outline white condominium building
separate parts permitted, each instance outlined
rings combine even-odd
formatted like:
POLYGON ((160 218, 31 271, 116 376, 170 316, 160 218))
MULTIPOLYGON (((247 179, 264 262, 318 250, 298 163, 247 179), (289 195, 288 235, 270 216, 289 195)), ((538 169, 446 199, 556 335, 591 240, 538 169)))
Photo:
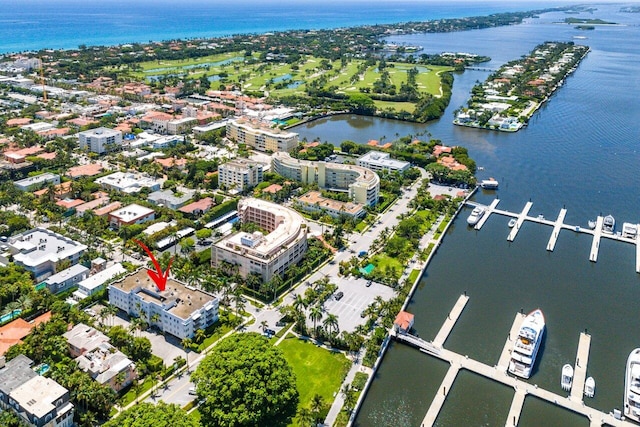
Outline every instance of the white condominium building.
POLYGON ((290 265, 297 264, 307 251, 307 228, 303 217, 295 211, 277 204, 253 198, 240 200, 238 207, 238 214, 242 223, 255 223, 261 228, 266 230, 269 234, 240 232, 220 240, 212 249, 212 266, 221 266, 225 262, 238 266, 239 274, 245 277, 251 273, 255 273, 261 275, 264 282, 270 281, 274 274, 283 275, 290 265))
POLYGON ((220 188, 233 189, 240 191, 251 188, 263 181, 263 164, 245 159, 235 159, 223 164, 218 167, 218 182, 220 188))
POLYGON ((86 149, 92 152, 100 154, 113 151, 122 147, 122 132, 120 131, 103 127, 92 129, 78 133, 79 147, 82 150, 86 149))
POLYGON ((391 154, 377 151, 370 151, 356 160, 356 165, 368 168, 376 172, 380 171, 397 172, 404 172, 410 168, 410 162, 397 160, 389 158, 391 154))
POLYGON ((217 298, 207 293, 172 279, 167 280, 165 290, 161 291, 149 277, 146 269, 143 268, 109 285, 109 303, 125 311, 130 315, 142 318, 151 325, 155 325, 161 330, 180 339, 193 337, 197 329, 204 329, 218 321, 218 313, 219 303, 217 298))
POLYGON ((270 128, 263 126, 258 123, 249 121, 245 119, 240 119, 227 122, 226 131, 226 137, 240 144, 245 144, 250 147, 259 151, 268 152, 274 152, 283 151, 290 152, 297 146, 299 141, 297 133, 284 131, 277 128, 270 128))
POLYGON ((354 202, 373 207, 378 202, 380 186, 380 180, 377 174, 371 170, 362 166, 333 163, 321 161, 317 162, 292 158, 288 153, 280 152, 272 154, 272 170, 281 176, 307 184, 316 183, 322 189, 343 192, 348 192, 350 199, 354 202))

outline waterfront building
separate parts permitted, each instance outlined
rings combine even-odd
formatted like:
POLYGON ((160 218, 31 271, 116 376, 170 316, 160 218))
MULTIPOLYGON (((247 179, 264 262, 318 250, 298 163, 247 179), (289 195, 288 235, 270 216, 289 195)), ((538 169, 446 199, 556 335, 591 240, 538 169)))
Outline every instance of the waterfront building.
POLYGON ((23 267, 34 275, 36 281, 40 282, 57 272, 57 267, 60 262, 68 260, 71 266, 77 264, 87 248, 87 246, 44 228, 37 228, 12 237, 6 242, 7 251, 0 256, 0 264, 8 265, 9 261, 7 255, 13 256, 13 262, 23 267))
POLYGON ((140 224, 155 219, 155 210, 136 204, 132 204, 123 208, 113 211, 108 214, 109 222, 110 226, 117 229, 124 225, 140 224))
POLYGON ((109 303, 121 309, 130 315, 143 318, 149 324, 180 339, 192 338, 198 329, 205 329, 217 321, 219 304, 217 298, 207 293, 177 281, 171 278, 167 280, 165 290, 161 291, 148 276, 146 269, 140 269, 109 285, 109 303))
POLYGON ((193 117, 183 117, 185 118, 170 120, 167 124, 167 133, 171 135, 183 134, 184 133, 189 132, 192 128, 198 124, 197 118, 193 117))
POLYGON ((116 130, 103 127, 99 127, 78 133, 79 147, 82 150, 88 150, 95 153, 102 154, 114 151, 122 148, 122 132, 116 130))
POLYGON ((48 184, 48 183, 52 183, 56 185, 60 184, 60 176, 56 174, 50 173, 49 172, 25 178, 14 182, 14 186, 19 190, 25 192, 29 191, 30 192, 40 188, 48 184))
POLYGON ((109 386, 116 392, 128 386, 137 376, 134 362, 116 348, 109 343, 110 338, 94 328, 85 324, 80 323, 62 335, 68 342, 69 351, 81 370, 88 373, 98 383, 109 386))
POLYGON ((263 181, 263 164, 246 159, 235 159, 223 164, 218 167, 218 181, 219 187, 240 192, 253 187, 263 181))
POLYGON ((341 164, 321 161, 317 162, 292 158, 288 153, 280 152, 272 154, 272 170, 283 177, 307 184, 316 184, 322 189, 341 192, 347 192, 351 201, 368 206, 374 206, 378 202, 380 186, 380 180, 377 174, 371 170, 362 166, 341 164))
POLYGON ((375 172, 383 171, 392 172, 404 172, 410 168, 410 162, 397 160, 389 158, 391 154, 377 151, 370 151, 356 160, 356 165, 364 167, 372 170, 375 172))
POLYGON ((259 274, 264 282, 268 282, 276 273, 282 277, 289 266, 297 264, 303 257, 307 250, 307 228, 303 217, 293 210, 277 204, 253 198, 242 199, 238 204, 238 215, 242 223, 255 223, 262 229, 266 230, 268 234, 239 232, 224 238, 217 242, 212 249, 212 267, 219 267, 225 262, 238 266, 238 271, 241 276, 245 277, 252 273, 259 274))
POLYGON ((288 152, 292 151, 297 146, 299 141, 297 133, 284 131, 277 128, 271 128, 263 126, 259 122, 255 122, 244 119, 228 120, 226 127, 226 137, 240 144, 244 144, 251 148, 264 152, 277 152, 281 151, 288 152))
POLYGON ((39 375, 32 369, 33 361, 24 355, 20 355, 5 364, 4 358, 0 358, 0 407, 4 410, 10 410, 16 413, 21 421, 32 427, 73 427, 74 406, 70 401, 70 394, 68 390, 53 380, 39 375))
POLYGON ((134 173, 117 172, 97 179, 94 181, 106 189, 113 190, 129 194, 137 193, 143 188, 149 188, 150 191, 156 191, 161 189, 161 182, 152 178, 147 175, 139 173, 134 173))
POLYGON ((295 204, 299 208, 308 212, 323 212, 335 218, 342 216, 346 216, 350 218, 356 218, 364 216, 366 213, 362 204, 349 202, 343 202, 336 200, 323 197, 320 192, 314 191, 310 191, 296 199, 295 204))

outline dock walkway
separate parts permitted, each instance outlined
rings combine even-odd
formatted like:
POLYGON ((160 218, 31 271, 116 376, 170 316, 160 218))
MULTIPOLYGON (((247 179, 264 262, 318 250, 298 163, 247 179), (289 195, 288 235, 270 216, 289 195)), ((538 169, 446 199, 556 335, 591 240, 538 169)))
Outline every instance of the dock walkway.
MULTIPOLYGON (((582 394, 586 375, 590 342, 590 336, 586 333, 581 334, 576 359, 576 368, 574 376, 574 384, 570 395, 566 397, 541 388, 524 380, 508 375, 505 366, 511 346, 524 315, 518 313, 515 319, 501 355, 499 363, 493 367, 463 355, 451 351, 409 334, 399 333, 392 329, 391 334, 397 340, 418 348, 420 351, 450 363, 450 367, 425 415, 421 427, 425 427, 433 425, 454 383, 459 371, 464 369, 513 388, 515 392, 505 426, 512 426, 517 425, 526 396, 530 395, 588 418, 591 426, 635 426, 625 421, 617 419, 611 414, 606 414, 596 409, 585 405, 582 398, 582 394)), ((452 312, 459 312, 454 320, 447 319, 441 330, 442 336, 448 335, 468 300, 465 295, 464 299, 459 298, 452 312)))
MULTIPOLYGON (((538 215, 537 217, 529 216, 533 203, 530 201, 526 203, 522 211, 518 213, 497 209, 498 199, 496 199, 488 206, 472 201, 466 201, 465 204, 474 207, 483 206, 487 209, 474 228, 479 231, 492 214, 496 214, 516 219, 516 223, 507 236, 507 240, 511 242, 515 239, 525 221, 531 222, 554 227, 546 247, 547 251, 554 251, 561 230, 564 229, 593 236, 589 258, 590 262, 597 262, 601 239, 605 238, 617 241, 628 243, 636 246, 636 272, 640 274, 640 233, 634 236, 624 235, 620 232, 608 234, 602 232, 602 226, 604 218, 600 216, 597 217, 595 229, 591 229, 564 223, 567 212, 566 208, 561 209, 556 221, 545 219, 543 215, 538 215)), ((640 224, 637 224, 637 228, 640 229, 640 224)))
POLYGON ((469 298, 467 295, 461 295, 451 311, 448 315, 440 330, 433 341, 433 345, 437 347, 442 347, 458 319, 464 309, 469 298))
POLYGON ((515 319, 513 323, 508 337, 503 349, 499 360, 497 365, 499 369, 507 370, 513 346, 514 341, 517 339, 519 330, 526 315, 522 313, 517 313, 515 319))

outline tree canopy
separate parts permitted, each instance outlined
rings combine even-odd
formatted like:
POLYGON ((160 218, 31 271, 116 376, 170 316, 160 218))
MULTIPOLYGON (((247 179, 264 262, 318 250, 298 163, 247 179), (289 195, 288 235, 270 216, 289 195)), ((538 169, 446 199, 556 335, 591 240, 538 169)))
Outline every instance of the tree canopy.
POLYGON ((200 410, 203 425, 247 426, 284 425, 295 415, 298 399, 295 376, 280 350, 263 337, 253 332, 229 337, 213 349, 202 362, 192 376, 198 397, 202 400, 200 410))
POLYGON ((131 408, 125 411, 119 416, 105 423, 103 427, 199 427, 199 423, 177 405, 165 403, 161 401, 156 405, 149 403, 142 403, 131 408))

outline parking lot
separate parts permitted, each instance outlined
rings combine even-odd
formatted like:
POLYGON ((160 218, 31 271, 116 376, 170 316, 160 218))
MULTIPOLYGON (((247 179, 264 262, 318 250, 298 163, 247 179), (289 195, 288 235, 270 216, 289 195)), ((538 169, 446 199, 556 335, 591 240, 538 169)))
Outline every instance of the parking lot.
POLYGON ((324 305, 326 311, 337 316, 340 331, 353 332, 359 324, 365 323, 360 314, 372 303, 377 296, 381 296, 384 300, 388 300, 392 298, 394 294, 394 290, 387 286, 374 282, 368 287, 366 286, 367 280, 360 278, 351 277, 347 278, 339 277, 341 278, 334 278, 332 282, 338 284, 338 289, 331 298, 326 301, 324 305), (344 296, 338 301, 334 296, 339 292, 343 292, 344 296))

